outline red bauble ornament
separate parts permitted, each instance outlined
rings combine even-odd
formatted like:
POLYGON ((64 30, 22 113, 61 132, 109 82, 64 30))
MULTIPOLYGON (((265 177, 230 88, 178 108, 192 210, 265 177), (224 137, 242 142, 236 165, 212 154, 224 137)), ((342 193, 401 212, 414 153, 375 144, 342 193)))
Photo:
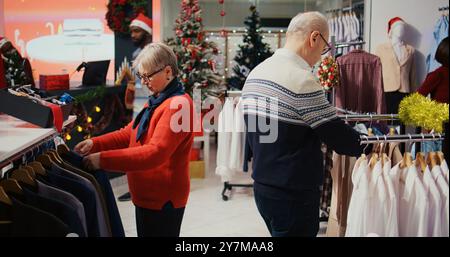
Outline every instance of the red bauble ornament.
POLYGON ((220 13, 220 14, 223 18, 226 14, 225 11, 222 10, 220 13))
POLYGON ((224 0, 218 0, 219 4, 224 4, 224 0))

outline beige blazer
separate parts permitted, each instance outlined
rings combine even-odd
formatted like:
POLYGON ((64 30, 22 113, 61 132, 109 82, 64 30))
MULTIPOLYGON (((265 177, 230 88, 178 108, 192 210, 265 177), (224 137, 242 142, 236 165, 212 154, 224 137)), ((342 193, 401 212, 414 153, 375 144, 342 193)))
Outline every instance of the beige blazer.
POLYGON ((414 60, 414 56, 415 50, 411 45, 406 45, 406 56, 405 60, 400 64, 396 56, 391 42, 387 42, 378 46, 375 54, 380 57, 382 65, 382 69, 384 86, 384 92, 394 92, 399 91, 402 93, 409 93, 415 89, 416 83, 416 78, 414 60))

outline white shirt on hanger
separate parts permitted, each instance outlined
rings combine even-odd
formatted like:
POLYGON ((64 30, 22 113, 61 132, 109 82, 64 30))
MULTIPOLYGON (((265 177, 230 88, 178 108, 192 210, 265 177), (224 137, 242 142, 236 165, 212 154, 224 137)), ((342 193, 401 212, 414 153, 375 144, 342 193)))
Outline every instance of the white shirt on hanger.
POLYGON ((385 208, 388 212, 385 230, 385 237, 399 237, 399 219, 398 214, 399 210, 397 194, 394 184, 393 180, 390 174, 391 170, 391 160, 389 160, 384 163, 383 170, 383 178, 385 182, 387 188, 388 196, 388 200, 385 208))
POLYGON ((449 236, 449 186, 441 172, 441 168, 440 166, 436 166, 432 169, 431 173, 441 194, 442 206, 441 216, 442 220, 442 236, 447 237, 449 236))
POLYGON ((365 222, 365 226, 368 230, 364 232, 363 237, 371 233, 374 233, 384 237, 388 236, 387 225, 389 221, 390 216, 393 211, 390 206, 388 190, 383 177, 383 169, 381 160, 377 161, 372 171, 369 166, 368 171, 370 175, 369 192, 369 197, 367 201, 369 205, 370 215, 366 218, 365 222))
POLYGON ((234 130, 234 104, 232 98, 226 98, 225 103, 222 110, 219 115, 218 120, 218 138, 217 161, 216 174, 221 176, 223 182, 230 181, 235 171, 229 167, 230 159, 232 135, 232 131, 234 130))
POLYGON ((234 109, 233 131, 232 134, 230 150, 229 168, 234 170, 238 172, 243 170, 244 159, 245 143, 245 122, 242 107, 243 109, 240 98, 239 101, 234 109))
POLYGON ((400 180, 399 181, 399 235, 402 237, 427 237, 428 226, 429 206, 427 193, 420 178, 417 170, 414 165, 408 168, 401 169, 398 163, 393 169, 392 174, 396 174, 398 172, 400 180))
POLYGON ((446 179, 447 185, 449 182, 449 169, 446 161, 444 159, 441 164, 441 170, 443 174, 445 179, 446 179))
POLYGON ((428 194, 429 203, 429 207, 428 228, 428 237, 442 237, 442 207, 441 196, 439 190, 431 173, 428 166, 427 166, 425 170, 422 174, 422 178, 425 189, 428 194))
POLYGON ((353 171, 352 176, 353 189, 348 210, 347 220, 346 237, 359 237, 366 236, 365 232, 366 230, 364 226, 365 220, 369 218, 370 212, 369 205, 367 200, 369 197, 369 183, 368 166, 368 162, 366 158, 362 157, 356 161, 353 171))

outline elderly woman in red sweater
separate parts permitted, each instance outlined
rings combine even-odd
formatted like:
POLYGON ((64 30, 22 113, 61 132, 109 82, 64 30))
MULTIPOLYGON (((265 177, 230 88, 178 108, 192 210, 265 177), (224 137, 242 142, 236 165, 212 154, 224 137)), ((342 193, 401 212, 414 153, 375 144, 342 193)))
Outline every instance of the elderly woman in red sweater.
POLYGON ((110 171, 121 171, 126 172, 132 200, 136 208, 136 214, 137 232, 139 237, 156 236, 164 236, 175 237, 179 236, 182 220, 190 189, 189 168, 189 154, 193 142, 192 125, 193 102, 189 95, 185 93, 177 78, 178 72, 176 56, 169 47, 161 43, 153 43, 146 46, 135 60, 134 65, 142 82, 154 94, 149 97, 148 103, 135 119, 126 127, 118 131, 84 141, 75 146, 75 151, 85 156, 84 163, 90 169, 102 169, 110 171), (189 124, 188 128, 180 129, 180 124, 189 124))

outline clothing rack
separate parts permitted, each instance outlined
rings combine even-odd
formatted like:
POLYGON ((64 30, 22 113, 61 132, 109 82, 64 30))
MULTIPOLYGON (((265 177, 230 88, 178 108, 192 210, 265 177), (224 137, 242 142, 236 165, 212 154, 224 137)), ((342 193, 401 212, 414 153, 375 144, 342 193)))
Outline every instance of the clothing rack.
POLYGON ((338 49, 340 48, 344 48, 354 46, 361 46, 366 44, 366 42, 364 41, 356 41, 354 42, 341 42, 335 43, 335 44, 334 48, 338 49))
POLYGON ((363 8, 364 4, 364 2, 360 2, 358 3, 353 4, 350 6, 341 8, 326 10, 325 13, 332 13, 343 12, 347 12, 362 8, 363 8))
POLYGON ((345 114, 347 115, 339 115, 338 117, 344 120, 349 121, 359 121, 363 122, 364 121, 388 121, 399 120, 399 115, 397 114, 383 114, 379 115, 379 114, 374 115, 370 114, 355 114, 351 115, 345 114))
POLYGON ((380 136, 361 136, 361 144, 372 144, 384 142, 410 143, 416 142, 433 141, 443 141, 445 138, 445 134, 408 134, 408 135, 380 136))
POLYGON ((38 142, 32 146, 20 151, 16 153, 12 156, 7 159, 3 160, 0 164, 1 173, 0 174, 0 178, 2 178, 10 171, 20 165, 26 164, 26 163, 30 162, 30 158, 34 158, 35 156, 39 155, 40 151, 45 149, 49 149, 49 143, 52 143, 54 139, 59 135, 55 134, 42 139, 38 142))
POLYGON ((242 95, 242 91, 238 91, 228 90, 226 91, 225 92, 225 97, 237 97, 242 95))
MULTIPOLYGON (((225 194, 227 190, 231 191, 233 187, 239 187, 248 188, 252 188, 253 186, 253 184, 233 184, 229 182, 224 182, 224 186, 221 195, 222 195, 222 199, 225 201, 229 200, 229 197, 225 194)), ((242 95, 242 91, 236 91, 228 90, 226 91, 225 92, 225 97, 239 97, 242 95)))
MULTIPOLYGON (((64 133, 66 129, 65 128, 76 121, 76 116, 72 115, 63 123, 63 132, 59 133, 54 129, 36 129, 32 128, 31 130, 36 130, 40 132, 38 136, 34 137, 31 137, 29 141, 25 142, 19 142, 16 149, 9 153, 2 155, 0 161, 0 166, 1 176, 3 176, 3 173, 12 168, 17 164, 22 164, 27 161, 27 157, 29 154, 34 155, 35 151, 39 152, 40 149, 46 144, 52 141, 57 137, 64 133)), ((20 130, 24 131, 29 129, 27 128, 7 128, 13 130, 20 130)), ((4 129, 6 131, 8 130, 4 129)))

